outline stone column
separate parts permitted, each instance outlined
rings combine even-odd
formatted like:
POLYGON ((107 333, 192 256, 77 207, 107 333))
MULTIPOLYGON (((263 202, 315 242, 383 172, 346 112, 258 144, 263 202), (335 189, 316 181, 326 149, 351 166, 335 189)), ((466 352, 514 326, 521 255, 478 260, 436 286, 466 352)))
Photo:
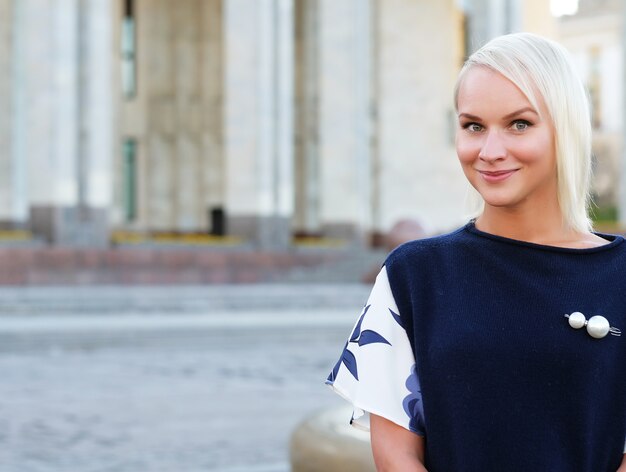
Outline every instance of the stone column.
POLYGON ((68 225, 64 222, 72 219, 68 214, 78 203, 76 172, 78 135, 77 95, 78 77, 78 66, 76 57, 78 10, 76 2, 71 0, 59 0, 52 2, 40 2, 36 0, 26 0, 21 3, 21 28, 16 32, 22 45, 22 61, 18 73, 23 79, 20 92, 23 98, 18 114, 22 122, 17 125, 22 131, 20 138, 21 158, 28 162, 29 192, 31 208, 31 225, 35 233, 54 243, 65 242, 68 225))
POLYGON ((357 222, 363 230, 370 233, 374 231, 374 210, 372 206, 373 192, 372 176, 373 164, 376 158, 375 152, 374 133, 376 129, 376 121, 373 88, 375 84, 373 73, 377 64, 373 57, 376 50, 374 26, 375 11, 372 0, 368 0, 364 2, 359 1, 354 19, 356 29, 361 40, 357 42, 355 54, 355 66, 359 79, 355 84, 355 133, 357 137, 355 151, 358 162, 355 172, 358 181, 359 207, 357 215, 357 222))
POLYGON ((28 217, 27 200, 25 189, 24 161, 19 159, 19 141, 16 137, 20 131, 18 127, 20 120, 16 115, 21 108, 20 103, 23 97, 20 89, 21 79, 19 75, 20 71, 21 51, 21 38, 15 33, 20 26, 21 14, 21 3, 13 0, 0 0, 0 70, 7 71, 0 75, 0 228, 17 228, 26 226, 28 217))
POLYGON ((319 81, 319 0, 303 0, 295 3, 296 39, 295 87, 297 115, 295 122, 295 200, 294 229, 298 234, 315 235, 321 233, 320 210, 319 158, 319 81))
POLYGON ((293 142, 293 0, 260 0, 253 2, 245 0, 226 0, 224 4, 225 64, 225 100, 224 147, 226 167, 226 208, 230 233, 250 238, 262 247, 286 247, 290 240, 293 205, 293 142))
POLYGON ((15 76, 21 77, 16 104, 15 158, 27 163, 31 226, 36 234, 55 244, 104 245, 108 238, 106 227, 107 183, 106 162, 110 157, 110 134, 107 130, 112 118, 109 113, 111 100, 107 98, 107 66, 102 64, 110 60, 110 43, 102 24, 110 20, 105 1, 58 0, 46 2, 26 0, 19 2, 18 21, 20 26, 15 35, 21 51, 21 60, 15 69, 15 76), (101 205, 98 210, 92 204, 101 205))
POLYGON ((81 131, 79 139, 79 162, 83 162, 79 169, 79 206, 83 212, 83 220, 88 214, 87 230, 93 243, 105 244, 108 238, 107 209, 112 205, 113 171, 113 157, 118 155, 118 150, 113 144, 113 124, 117 113, 113 105, 115 99, 111 83, 114 78, 112 72, 112 11, 109 0, 83 0, 80 44, 82 53, 79 59, 82 71, 80 78, 80 101, 81 131))
POLYGON ((320 213, 325 235, 348 238, 360 238, 371 223, 371 209, 370 204, 371 184, 370 175, 371 163, 370 148, 371 124, 370 67, 371 31, 369 18, 370 3, 359 0, 319 0, 319 64, 318 68, 319 118, 320 213))
MULTIPOLYGON (((12 142, 10 133, 12 124, 11 115, 11 102, 12 96, 11 91, 12 79, 11 74, 0 74, 0 226, 9 227, 12 216, 11 206, 12 200, 12 190, 13 180, 11 174, 12 160, 11 146, 12 142)), ((12 51, 12 29, 14 25, 12 0, 0 0, 0 71, 10 71, 13 62, 12 51)))
POLYGON ((464 217, 464 196, 468 187, 455 154, 454 139, 456 124, 454 115, 453 88, 463 55, 460 25, 461 19, 454 0, 432 2, 428 0, 378 0, 378 64, 377 91, 379 116, 377 130, 379 166, 377 200, 380 230, 387 231, 398 221, 407 218, 419 220, 427 231, 444 231, 460 223, 464 217), (422 47, 425 41, 429 47, 422 47))
POLYGON ((275 213, 282 225, 282 244, 288 244, 291 239, 291 221, 294 211, 294 178, 293 165, 294 107, 293 103, 294 87, 294 14, 293 0, 274 0, 274 33, 273 42, 276 54, 274 76, 272 80, 275 88, 276 118, 275 131, 275 150, 271 151, 275 156, 275 174, 273 183, 276 187, 274 191, 275 213))
MULTIPOLYGON (((513 32, 518 31, 522 28, 524 7, 529 7, 519 0, 464 0, 460 2, 465 9, 468 19, 468 33, 467 37, 472 41, 468 49, 473 52, 489 40, 497 36, 513 32)), ((543 5, 548 6, 549 2, 543 2, 543 5)), ((526 4, 532 3, 526 0, 526 4)))

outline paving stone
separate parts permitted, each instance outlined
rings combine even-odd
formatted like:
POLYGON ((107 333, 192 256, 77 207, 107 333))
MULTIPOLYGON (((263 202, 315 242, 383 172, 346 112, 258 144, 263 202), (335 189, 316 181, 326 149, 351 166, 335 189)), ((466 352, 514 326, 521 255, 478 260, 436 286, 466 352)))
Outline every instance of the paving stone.
MULTIPOLYGON (((342 404, 322 383, 335 361, 364 301, 360 299, 355 307, 347 307, 340 286, 327 291, 311 286, 329 297, 324 308, 296 310, 269 308, 204 312, 206 301, 187 305, 196 288, 166 291, 159 296, 148 290, 136 299, 130 289, 108 287, 97 299, 119 308, 123 300, 140 300, 130 310, 79 312, 78 307, 96 309, 84 293, 84 300, 71 289, 26 289, 29 293, 12 292, 14 312, 3 314, 0 323, 0 431, 0 461, 2 472, 153 471, 287 472, 288 468, 288 440, 295 426, 314 411, 342 404), (45 314, 34 315, 31 303, 40 308, 51 302, 62 304, 45 314), (26 308, 20 311, 17 301, 21 300, 26 308), (330 308, 332 299, 342 306, 330 308), (158 316, 149 309, 160 310, 158 316)), ((223 299, 252 296, 243 288, 224 287, 223 299)), ((353 296, 362 295, 368 290, 361 286, 353 296)), ((8 291, 0 293, 5 308, 8 291)), ((217 290, 210 295, 219 300, 217 290)))

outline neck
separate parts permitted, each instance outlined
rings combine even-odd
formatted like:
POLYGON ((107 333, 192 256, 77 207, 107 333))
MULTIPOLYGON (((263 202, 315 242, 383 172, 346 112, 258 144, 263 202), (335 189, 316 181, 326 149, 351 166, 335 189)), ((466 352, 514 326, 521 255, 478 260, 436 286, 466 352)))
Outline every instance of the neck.
POLYGON ((476 219, 476 228, 482 231, 508 238, 537 243, 566 240, 574 236, 574 231, 566 227, 563 221, 563 215, 557 202, 547 203, 540 209, 495 207, 486 204, 483 213, 476 219))

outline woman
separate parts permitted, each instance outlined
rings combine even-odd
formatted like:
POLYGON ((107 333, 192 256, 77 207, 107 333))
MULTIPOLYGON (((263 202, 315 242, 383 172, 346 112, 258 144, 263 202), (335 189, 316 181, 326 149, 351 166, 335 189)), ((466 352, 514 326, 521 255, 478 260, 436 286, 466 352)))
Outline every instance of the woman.
POLYGON ((466 177, 482 198, 482 208, 477 217, 450 234, 408 243, 390 253, 341 357, 327 381, 335 391, 351 401, 355 408, 352 424, 370 428, 375 462, 379 470, 444 472, 487 471, 609 472, 626 471, 623 457, 626 435, 626 337, 618 337, 626 325, 626 245, 623 237, 592 233, 588 216, 591 157, 590 116, 586 94, 565 50, 550 40, 526 33, 497 37, 469 58, 459 76, 455 94, 458 122, 456 151, 466 177))

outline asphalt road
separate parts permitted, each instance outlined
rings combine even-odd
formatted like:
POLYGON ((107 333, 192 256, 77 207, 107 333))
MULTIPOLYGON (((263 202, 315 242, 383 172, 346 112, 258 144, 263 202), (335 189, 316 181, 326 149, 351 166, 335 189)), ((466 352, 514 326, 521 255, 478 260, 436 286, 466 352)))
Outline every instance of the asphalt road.
MULTIPOLYGON (((213 311, 204 309, 177 311, 170 297, 166 310, 159 309, 90 313, 75 307, 68 314, 59 309, 44 313, 0 303, 0 472, 174 471, 288 472, 288 441, 291 432, 302 419, 321 408, 342 404, 322 383, 333 364, 360 309, 331 308, 332 302, 325 303, 323 308, 302 310, 265 306, 257 311, 249 306, 234 310, 213 311)), ((353 288, 353 293, 367 295, 367 288, 353 288)), ((331 290, 340 298, 341 286, 331 290)), ((38 303, 45 307, 45 296, 38 303)), ((65 296, 73 297, 70 288, 65 296)))

